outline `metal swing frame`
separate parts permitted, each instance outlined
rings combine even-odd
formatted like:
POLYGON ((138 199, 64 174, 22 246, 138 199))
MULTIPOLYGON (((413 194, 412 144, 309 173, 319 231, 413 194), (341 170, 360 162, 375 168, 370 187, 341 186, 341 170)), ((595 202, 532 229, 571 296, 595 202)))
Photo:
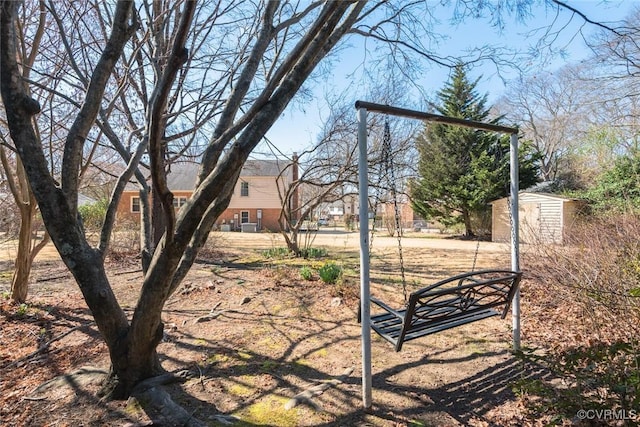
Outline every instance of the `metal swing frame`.
MULTIPOLYGON (((372 404, 371 343, 371 330, 372 324, 370 306, 372 302, 370 292, 370 264, 368 218, 368 175, 367 113, 372 112, 421 120, 496 132, 510 135, 510 209, 512 213, 511 232, 511 271, 519 272, 519 256, 518 179, 519 174, 518 153, 518 129, 511 127, 472 121, 363 101, 357 101, 355 107, 358 112, 359 188, 360 248, 360 313, 362 336, 362 400, 364 408, 370 408, 372 404)), ((508 296, 511 303, 512 312, 513 346, 515 350, 520 350, 520 297, 517 285, 521 276, 519 276, 508 296)), ((506 315, 508 304, 502 314, 506 315)), ((392 310, 388 312, 393 316, 392 310)))

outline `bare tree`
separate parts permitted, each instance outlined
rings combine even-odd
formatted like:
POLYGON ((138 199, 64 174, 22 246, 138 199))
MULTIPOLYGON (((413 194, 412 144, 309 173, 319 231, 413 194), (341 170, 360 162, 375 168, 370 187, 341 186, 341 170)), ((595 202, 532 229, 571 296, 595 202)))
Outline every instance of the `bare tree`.
POLYGON ((572 148, 580 142, 580 138, 586 133, 588 94, 583 85, 576 81, 577 71, 576 67, 565 67, 555 73, 538 73, 533 76, 519 79, 510 85, 507 92, 495 108, 499 114, 504 114, 507 120, 518 123, 525 139, 532 141, 533 147, 539 156, 541 178, 545 181, 555 181, 562 178, 567 171, 572 148))
POLYGON ((324 134, 313 147, 295 155, 287 169, 295 167, 294 180, 288 185, 278 185, 278 191, 283 208, 279 218, 281 232, 290 251, 297 256, 303 256, 311 243, 313 228, 308 226, 302 230, 303 226, 314 220, 316 211, 319 206, 336 202, 347 196, 356 194, 357 182, 357 147, 355 138, 357 126, 351 108, 343 107, 338 114, 334 113, 325 126, 324 134))
POLYGON ((589 67, 581 74, 581 79, 587 83, 593 92, 594 101, 592 105, 591 114, 598 123, 605 124, 614 130, 619 140, 619 146, 615 148, 623 153, 640 148, 640 142, 637 131, 640 121, 640 30, 637 23, 640 18, 640 7, 636 7, 624 21, 614 28, 604 28, 587 41, 594 53, 589 67))
POLYGON ((173 88, 181 84, 181 71, 193 53, 187 49, 188 36, 197 4, 190 1, 183 2, 171 33, 169 54, 152 81, 153 88, 146 111, 146 124, 143 139, 147 141, 153 190, 162 206, 166 221, 163 235, 154 252, 144 279, 138 304, 130 321, 116 300, 106 274, 103 261, 105 246, 92 247, 87 240, 77 214, 77 194, 85 144, 94 123, 100 117, 107 86, 127 45, 138 29, 140 13, 129 0, 116 3, 106 43, 99 53, 83 95, 83 102, 67 133, 59 185, 51 174, 31 121, 41 110, 37 101, 30 97, 16 57, 17 15, 19 3, 7 1, 1 3, 0 30, 0 86, 11 137, 21 158, 47 228, 63 260, 76 279, 109 349, 112 363, 111 388, 104 390, 112 397, 127 397, 137 384, 161 372, 155 349, 162 336, 161 310, 166 300, 176 289, 194 261, 197 251, 202 247, 215 220, 228 204, 243 163, 318 64, 354 26, 381 5, 347 2, 313 3, 301 11, 277 2, 257 3, 255 11, 239 10, 237 28, 249 42, 231 58, 235 63, 213 133, 207 145, 194 194, 177 216, 173 209, 172 195, 166 185, 164 140, 166 125, 165 114, 172 100, 173 88))
MULTIPOLYGON (((15 149, 3 132, 0 136, 0 163, 5 172, 6 182, 19 213, 18 247, 14 264, 14 270, 11 285, 11 299, 16 302, 22 303, 26 301, 28 294, 28 284, 34 259, 49 241, 49 237, 46 231, 42 237, 38 237, 35 218, 38 211, 38 206, 34 195, 29 184, 22 160, 15 153, 15 149)), ((40 15, 35 21, 34 27, 26 30, 33 36, 29 38, 19 37, 19 48, 16 52, 22 65, 19 71, 23 79, 28 80, 41 42, 46 28, 46 20, 44 14, 40 13, 44 8, 43 2, 31 4, 31 8, 24 7, 24 14, 40 15)), ((36 121, 33 123, 37 133, 41 134, 36 121)))
MULTIPOLYGON (((334 100, 329 100, 328 104, 333 106, 315 145, 297 154, 287 168, 298 168, 297 176, 290 185, 278 188, 283 209, 279 219, 283 236, 290 251, 297 256, 304 255, 313 241, 314 233, 310 233, 308 222, 317 220, 318 208, 358 197, 358 165, 357 134, 358 124, 353 111, 354 102, 343 102, 349 97, 343 93, 334 100)), ((415 122, 406 122, 374 114, 369 120, 370 143, 368 149, 368 168, 371 182, 370 209, 375 209, 377 198, 387 201, 392 190, 387 177, 394 175, 397 179, 393 186, 400 192, 404 191, 408 177, 414 176, 415 172, 410 161, 411 137, 419 124, 415 122), (385 159, 395 159, 389 163, 384 161, 382 140, 384 131, 384 122, 394 122, 394 141, 385 159), (398 170, 391 173, 386 169, 392 165, 398 170)), ((388 103, 401 101, 405 94, 406 85, 398 81, 390 87, 380 86, 370 97, 388 103)), ((378 77, 381 81, 386 73, 381 72, 378 77)), ((390 66, 385 72, 394 69, 390 66)))
MULTIPOLYGON (((511 83, 506 94, 498 105, 498 111, 514 122, 522 122, 520 127, 526 139, 531 140, 540 157, 540 171, 544 181, 560 181, 572 187, 582 187, 589 184, 597 174, 608 167, 615 156, 638 147, 637 129, 640 106, 640 90, 636 60, 639 55, 637 21, 640 11, 636 10, 625 22, 606 24, 599 23, 563 2, 553 1, 560 10, 568 10, 573 18, 580 19, 591 29, 600 29, 595 35, 580 34, 593 51, 592 57, 579 64, 565 66, 554 72, 535 73, 511 83)), ((549 30, 544 38, 540 38, 540 43, 547 43, 559 33, 549 30)), ((586 32, 581 26, 580 33, 586 32)))

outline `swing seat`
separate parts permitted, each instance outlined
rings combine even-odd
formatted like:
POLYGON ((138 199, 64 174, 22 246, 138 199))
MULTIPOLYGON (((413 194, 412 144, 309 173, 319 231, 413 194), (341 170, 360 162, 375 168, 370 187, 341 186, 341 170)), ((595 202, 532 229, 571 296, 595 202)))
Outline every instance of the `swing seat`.
POLYGON ((396 352, 400 351, 404 342, 498 315, 505 318, 521 279, 522 273, 508 270, 479 270, 479 271, 464 273, 438 282, 410 294, 405 309, 395 310, 376 298, 370 300, 385 311, 371 316, 371 327, 379 335, 394 345, 396 352))

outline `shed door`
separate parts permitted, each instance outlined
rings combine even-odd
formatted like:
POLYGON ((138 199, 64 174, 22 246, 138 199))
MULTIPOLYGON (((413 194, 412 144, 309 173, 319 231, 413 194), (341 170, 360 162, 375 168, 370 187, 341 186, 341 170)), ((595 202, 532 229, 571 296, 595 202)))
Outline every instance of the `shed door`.
POLYGON ((530 202, 525 202, 520 204, 519 208, 520 220, 520 238, 522 242, 529 243, 534 243, 540 239, 541 235, 541 220, 540 216, 541 212, 541 207, 540 203, 530 202))

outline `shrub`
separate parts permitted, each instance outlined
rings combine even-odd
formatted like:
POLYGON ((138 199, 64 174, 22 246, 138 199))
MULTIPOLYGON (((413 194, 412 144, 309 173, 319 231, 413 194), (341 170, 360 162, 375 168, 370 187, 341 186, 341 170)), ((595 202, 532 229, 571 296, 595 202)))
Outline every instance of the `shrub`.
POLYGON ((631 150, 627 155, 621 156, 615 159, 610 169, 604 171, 597 179, 594 187, 585 192, 583 196, 590 200, 592 206, 596 212, 614 212, 619 213, 637 209, 640 203, 640 151, 636 150, 631 150))
POLYGON ((328 251, 324 248, 314 248, 310 247, 301 250, 301 256, 306 259, 311 258, 320 258, 324 257, 328 255, 328 251))
POLYGON ((78 207, 78 211, 82 219, 85 229, 94 231, 100 229, 104 222, 108 205, 108 200, 104 199, 93 203, 82 205, 78 207))
POLYGON ((328 284, 335 284, 341 275, 342 271, 341 267, 334 263, 336 262, 329 261, 324 264, 318 269, 318 273, 322 281, 328 284))
POLYGON ((303 279, 308 280, 308 281, 313 279, 313 270, 308 266, 304 266, 300 268, 300 274, 303 279))
POLYGON ((640 292, 640 216, 630 215, 617 215, 585 219, 572 227, 571 233, 565 236, 566 246, 538 245, 534 253, 529 254, 525 261, 531 265, 529 274, 554 292, 549 297, 557 297, 559 302, 563 302, 580 307, 582 313, 586 314, 579 320, 585 327, 581 334, 593 338, 609 342, 625 340, 632 336, 640 336, 640 300, 634 296, 640 292))
POLYGON ((539 325, 526 333, 532 338, 538 338, 549 351, 535 361, 544 363, 554 373, 563 378, 568 386, 562 389, 549 386, 546 391, 535 393, 546 401, 546 413, 551 408, 564 417, 570 417, 577 409, 636 408, 640 401, 640 341, 640 254, 640 217, 632 214, 622 214, 589 218, 574 226, 567 237, 565 246, 538 245, 525 255, 527 277, 535 280, 522 289, 537 307, 544 307, 536 318, 529 319, 530 324, 539 325))

